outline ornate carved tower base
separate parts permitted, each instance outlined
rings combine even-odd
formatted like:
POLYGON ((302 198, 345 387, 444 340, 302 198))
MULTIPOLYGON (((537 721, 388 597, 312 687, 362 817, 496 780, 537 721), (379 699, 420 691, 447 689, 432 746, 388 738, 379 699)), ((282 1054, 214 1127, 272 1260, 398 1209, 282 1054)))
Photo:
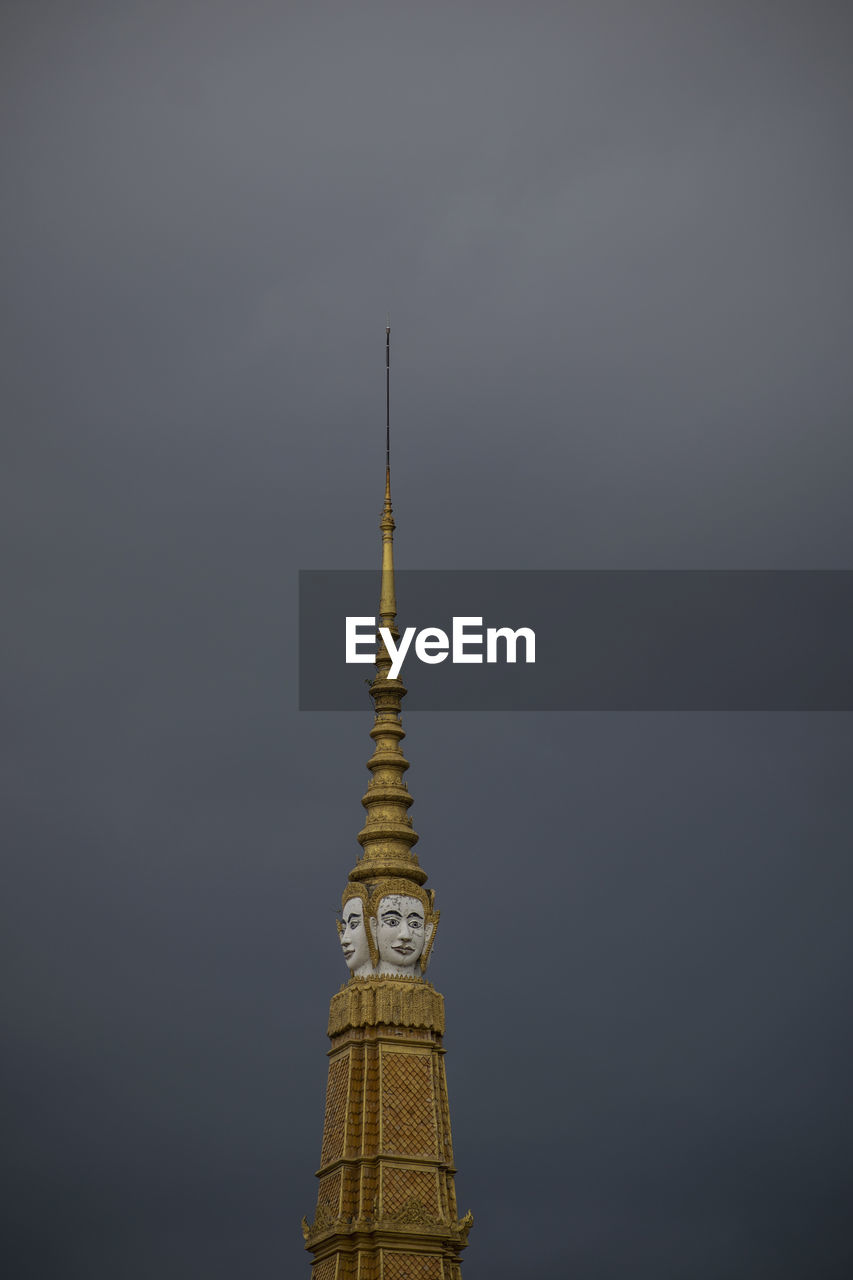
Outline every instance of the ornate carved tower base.
POLYGON ((465 1246, 472 1218, 458 1219, 453 1181, 454 1169, 442 1043, 444 1020, 443 997, 422 980, 392 976, 355 979, 332 999, 329 1026, 331 1047, 317 1209, 313 1225, 304 1224, 307 1246, 314 1255, 312 1280, 460 1280, 459 1253, 465 1246))

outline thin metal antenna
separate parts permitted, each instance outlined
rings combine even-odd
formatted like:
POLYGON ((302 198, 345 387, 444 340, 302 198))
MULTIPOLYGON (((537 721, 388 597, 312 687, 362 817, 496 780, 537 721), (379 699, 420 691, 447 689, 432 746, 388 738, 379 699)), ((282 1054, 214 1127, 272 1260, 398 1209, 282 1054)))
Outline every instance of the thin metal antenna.
POLYGON ((390 475, 390 318, 389 316, 386 325, 386 472, 390 475))

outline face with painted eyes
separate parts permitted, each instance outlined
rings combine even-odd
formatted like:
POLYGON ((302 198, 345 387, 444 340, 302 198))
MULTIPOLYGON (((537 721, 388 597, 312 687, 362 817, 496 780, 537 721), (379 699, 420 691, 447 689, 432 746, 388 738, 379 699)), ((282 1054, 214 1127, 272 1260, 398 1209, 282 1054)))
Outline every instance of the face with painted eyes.
POLYGON ((370 918, 370 926, 378 947, 380 962, 378 970, 379 974, 397 974, 405 976, 415 976, 418 962, 432 933, 433 925, 426 923, 424 907, 417 898, 401 895, 388 895, 380 900, 376 916, 370 918))
POLYGON ((360 897, 356 896, 348 899, 343 906, 340 936, 341 946, 348 969, 355 976, 363 976, 373 972, 369 950, 369 945, 364 915, 364 904, 360 897))

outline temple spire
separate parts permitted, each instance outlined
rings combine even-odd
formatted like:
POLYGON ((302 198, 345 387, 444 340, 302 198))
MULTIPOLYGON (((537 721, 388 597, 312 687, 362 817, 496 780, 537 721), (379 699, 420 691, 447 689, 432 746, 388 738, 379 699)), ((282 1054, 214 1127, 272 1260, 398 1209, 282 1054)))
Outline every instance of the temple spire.
MULTIPOLYGON (((358 838, 363 850, 342 894, 338 934, 350 980, 331 999, 328 1028, 330 1041, 328 1078, 316 1208, 313 1221, 301 1220, 306 1249, 312 1256, 312 1280, 461 1280, 460 1261, 474 1217, 469 1213, 459 1218, 442 1037, 445 1027, 443 996, 424 978, 439 923, 434 892, 423 887, 426 876, 411 848, 418 841, 407 811, 412 802, 403 776, 409 765, 402 753, 401 701, 406 691, 400 679, 391 679, 388 649, 380 643, 370 691, 375 707, 370 778, 363 802, 367 817, 358 838)), ((386 328, 386 458, 385 499, 380 521, 382 541, 379 625, 394 630, 396 619, 393 549, 394 523, 390 495, 389 324, 386 328)))
MULTIPOLYGON (((367 812, 365 823, 357 838, 364 851, 349 876, 352 881, 372 881, 380 877, 403 877, 421 885, 428 879, 412 849, 418 838, 407 811, 413 802, 403 776, 409 765, 399 745, 405 736, 401 721, 401 706, 406 690, 400 679, 389 679, 391 659, 384 643, 378 638, 376 675, 369 690, 375 706, 375 721, 370 733, 376 748, 367 766, 372 775, 362 802, 367 812)), ((395 526, 391 501, 390 476, 390 324, 386 324, 386 465, 384 505, 380 519, 382 546, 379 615, 379 625, 388 628, 397 639, 393 541, 395 526)))

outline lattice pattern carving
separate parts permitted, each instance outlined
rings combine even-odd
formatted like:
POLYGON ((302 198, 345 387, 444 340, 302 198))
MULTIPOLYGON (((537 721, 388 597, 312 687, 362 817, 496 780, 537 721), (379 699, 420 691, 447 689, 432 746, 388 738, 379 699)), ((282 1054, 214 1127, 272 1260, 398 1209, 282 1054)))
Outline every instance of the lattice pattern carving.
POLYGON ((382 1260, 382 1280, 443 1280, 442 1257, 433 1255, 403 1253, 383 1251, 382 1260))
POLYGON ((379 1253, 362 1253, 360 1252, 358 1256, 358 1268, 356 1274, 356 1280, 380 1280, 379 1271, 379 1253))
POLYGON ((335 1280, 355 1280, 356 1274, 356 1259, 351 1255, 347 1253, 340 1253, 338 1256, 338 1269, 336 1275, 335 1280))
POLYGON ((368 1048, 365 1066, 363 1101, 363 1110, 361 1120, 364 1154, 373 1156, 379 1152, 379 1069, 378 1054, 376 1046, 368 1048))
POLYGON ((365 1165, 362 1170, 360 1190, 361 1211, 369 1217, 375 1217, 378 1213, 378 1194, 379 1174, 375 1165, 365 1165))
POLYGON ((345 1166, 342 1171, 342 1190, 340 1204, 340 1213, 349 1217, 359 1216, 360 1208, 360 1191, 361 1169, 357 1166, 345 1166))
POLYGON ((352 1046, 350 1050, 350 1078, 346 1135, 346 1156, 353 1157, 360 1154, 362 1140, 361 1123, 365 1111, 364 1088, 365 1062, 363 1045, 361 1046, 352 1046))
POLYGON ((336 1274, 337 1256, 334 1255, 314 1264, 312 1268, 311 1280, 336 1280, 336 1274))
POLYGON ((382 1055, 382 1134, 384 1150, 411 1156, 438 1156, 432 1068, 430 1057, 421 1054, 389 1052, 382 1055))
POLYGON ((321 1159, 322 1166, 339 1157, 343 1154, 349 1062, 347 1055, 330 1062, 327 1089, 323 1141, 321 1159))
POLYGON ((339 1211, 342 1173, 339 1169, 334 1172, 325 1176, 320 1180, 318 1194, 318 1210, 322 1205, 330 1210, 333 1216, 337 1216, 339 1211))
POLYGON ((383 1170, 382 1179, 382 1210, 384 1215, 392 1215, 398 1213, 410 1200, 415 1200, 435 1218, 439 1216, 439 1209, 437 1175, 435 1171, 410 1169, 386 1165, 383 1170))

